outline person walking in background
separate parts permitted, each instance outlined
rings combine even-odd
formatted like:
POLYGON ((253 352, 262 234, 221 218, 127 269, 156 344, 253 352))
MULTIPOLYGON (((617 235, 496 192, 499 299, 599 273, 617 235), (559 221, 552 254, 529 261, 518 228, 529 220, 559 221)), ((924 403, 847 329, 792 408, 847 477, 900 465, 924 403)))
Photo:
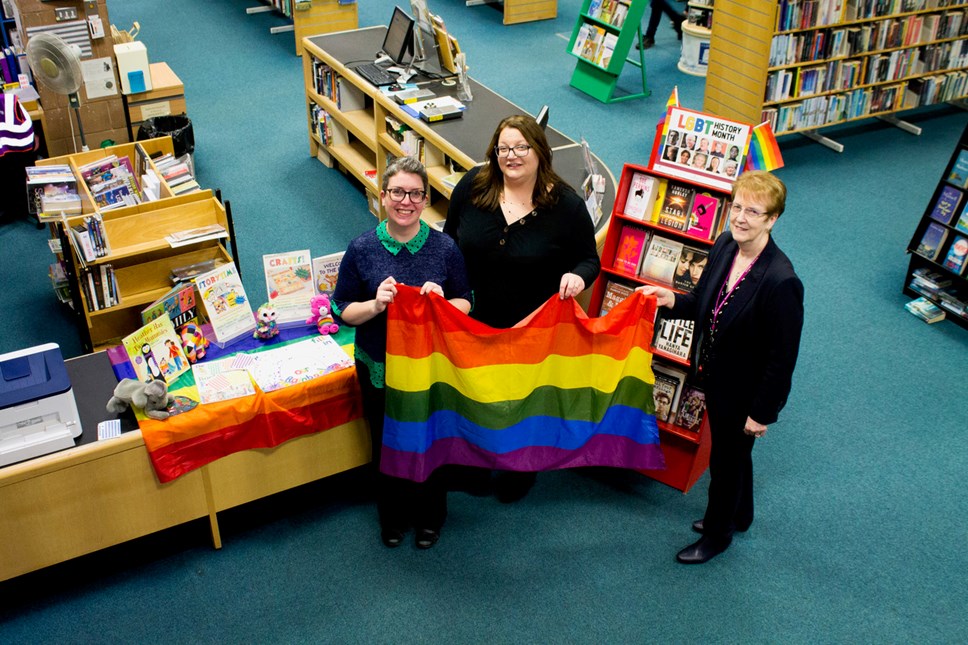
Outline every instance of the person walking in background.
POLYGON ((664 287, 644 286, 637 290, 656 296, 658 306, 671 308, 669 317, 694 320, 697 339, 693 340, 691 360, 700 386, 706 393, 712 443, 709 468, 710 478, 706 514, 691 527, 703 537, 676 554, 679 563, 702 564, 730 547, 734 531, 747 531, 754 520, 752 451, 755 440, 763 437, 787 401, 798 354, 803 321, 804 288, 790 261, 771 238, 771 231, 785 208, 786 188, 776 176, 760 170, 742 173, 733 186, 729 230, 720 235, 709 254, 707 263, 692 293, 677 293, 664 287))
POLYGON ((355 327, 355 356, 365 415, 370 427, 372 443, 372 467, 376 469, 376 494, 382 541, 386 547, 399 547, 410 524, 416 529, 415 543, 418 548, 429 549, 438 541, 447 510, 446 491, 435 471, 426 482, 418 483, 379 473, 384 422, 387 307, 392 305, 398 284, 421 285, 421 294, 437 293, 465 314, 470 310, 470 291, 464 261, 453 240, 430 227, 420 219, 428 194, 428 177, 424 165, 410 156, 393 160, 384 173, 381 198, 388 219, 351 241, 342 260, 333 299, 333 312, 343 323, 355 327))
POLYGON ((672 21, 674 30, 676 31, 678 39, 682 41, 682 24, 685 19, 685 14, 674 6, 670 0, 651 0, 650 18, 648 22, 646 32, 642 35, 641 49, 649 49, 655 45, 655 37, 664 12, 672 21))
MULTIPOLYGON (((499 123, 490 140, 485 163, 468 171, 452 192, 444 232, 453 237, 464 256, 474 297, 471 316, 492 327, 503 329, 512 327, 532 313, 556 293, 561 299, 575 297, 592 284, 600 270, 594 227, 581 197, 552 168, 552 152, 543 130, 531 116, 511 115, 499 123)), ((504 502, 512 502, 525 496, 535 482, 535 472, 501 472, 496 479, 497 497, 504 502)))

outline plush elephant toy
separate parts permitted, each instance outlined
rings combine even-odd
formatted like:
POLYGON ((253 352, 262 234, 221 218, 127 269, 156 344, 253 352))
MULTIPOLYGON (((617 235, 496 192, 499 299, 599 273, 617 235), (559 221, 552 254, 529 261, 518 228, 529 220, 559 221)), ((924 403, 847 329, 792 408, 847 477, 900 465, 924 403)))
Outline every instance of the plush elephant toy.
POLYGON ((106 407, 109 413, 121 413, 130 406, 141 408, 149 418, 162 420, 169 417, 168 406, 174 402, 174 397, 168 394, 166 382, 159 380, 154 380, 148 383, 143 383, 135 379, 125 378, 120 381, 114 390, 114 394, 108 402, 106 407))

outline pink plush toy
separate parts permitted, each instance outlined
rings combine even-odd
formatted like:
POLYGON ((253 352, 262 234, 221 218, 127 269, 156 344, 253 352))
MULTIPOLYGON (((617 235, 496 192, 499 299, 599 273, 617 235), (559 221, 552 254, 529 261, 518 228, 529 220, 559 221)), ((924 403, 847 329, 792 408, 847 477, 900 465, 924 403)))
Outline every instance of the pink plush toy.
POLYGON ((326 335, 336 333, 339 329, 339 325, 335 321, 331 313, 331 302, 328 294, 314 295, 311 300, 311 306, 312 316, 306 320, 306 324, 316 324, 319 333, 326 335))

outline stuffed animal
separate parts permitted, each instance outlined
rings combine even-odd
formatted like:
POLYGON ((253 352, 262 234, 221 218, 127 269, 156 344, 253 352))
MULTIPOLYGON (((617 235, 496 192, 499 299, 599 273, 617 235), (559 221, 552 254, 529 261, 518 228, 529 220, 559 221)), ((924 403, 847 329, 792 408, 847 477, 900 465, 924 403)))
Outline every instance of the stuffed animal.
POLYGON ((163 420, 169 417, 168 406, 174 402, 174 397, 168 394, 167 386, 164 381, 156 379, 148 383, 144 383, 135 379, 125 378, 119 382, 106 406, 108 413, 121 413, 130 406, 141 408, 149 418, 163 420))
POLYGON ((266 303, 258 308, 256 315, 257 325, 252 337, 264 340, 270 339, 278 334, 279 330, 277 326, 277 313, 274 307, 270 303, 266 303))
POLYGON ((331 313, 331 302, 328 294, 314 295, 311 300, 311 307, 312 315, 306 321, 307 324, 316 324, 318 330, 322 335, 335 334, 339 329, 339 325, 335 321, 331 313))
POLYGON ((210 342, 202 333, 199 327, 194 323, 187 323, 180 328, 180 335, 181 343, 189 362, 193 364, 205 357, 207 347, 209 346, 210 342))

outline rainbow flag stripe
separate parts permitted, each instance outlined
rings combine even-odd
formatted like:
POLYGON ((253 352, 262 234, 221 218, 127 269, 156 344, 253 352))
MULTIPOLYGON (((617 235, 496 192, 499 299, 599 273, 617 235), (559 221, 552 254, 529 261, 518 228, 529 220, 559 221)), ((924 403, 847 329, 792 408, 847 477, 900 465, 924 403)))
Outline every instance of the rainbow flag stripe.
POLYGON ((746 170, 762 170, 771 171, 783 167, 784 163, 778 144, 769 122, 763 122, 753 128, 746 165, 746 170))
POLYGON ((635 294, 602 318, 589 319, 573 299, 561 301, 555 295, 524 324, 505 330, 494 329, 461 314, 439 296, 420 296, 416 288, 401 287, 388 313, 386 378, 387 402, 380 470, 394 476, 423 482, 441 464, 459 464, 506 470, 535 471, 582 466, 608 466, 635 469, 664 468, 652 396, 651 343, 656 299, 635 294))

